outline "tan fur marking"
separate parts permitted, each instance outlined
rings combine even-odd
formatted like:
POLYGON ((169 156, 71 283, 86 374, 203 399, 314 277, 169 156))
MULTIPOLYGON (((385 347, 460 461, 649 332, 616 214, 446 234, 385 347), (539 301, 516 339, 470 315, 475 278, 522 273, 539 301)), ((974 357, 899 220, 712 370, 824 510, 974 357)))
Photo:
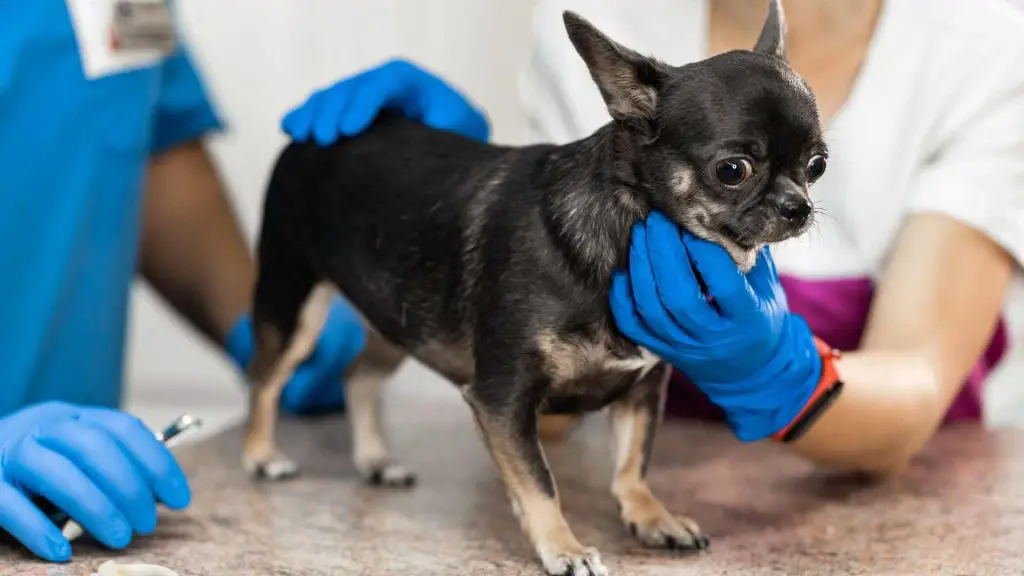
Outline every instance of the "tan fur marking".
POLYGON ((672 183, 677 193, 681 195, 689 195, 694 185, 695 179, 693 171, 689 166, 683 165, 679 165, 673 173, 673 181, 672 183))
POLYGON ((353 438, 353 460, 360 473, 367 478, 378 475, 377 481, 387 484, 406 484, 412 481, 412 473, 393 461, 390 450, 384 436, 380 413, 381 388, 405 357, 403 352, 390 344, 374 328, 368 327, 366 347, 347 372, 345 380, 346 401, 353 438))
POLYGON ((645 477, 644 466, 644 451, 649 432, 649 425, 652 417, 660 424, 667 387, 671 372, 667 366, 662 366, 663 373, 656 384, 660 391, 658 410, 653 415, 635 395, 629 395, 611 404, 610 413, 615 443, 616 469, 611 488, 613 494, 619 503, 623 522, 633 530, 638 538, 647 545, 659 547, 695 547, 702 536, 699 527, 690 518, 674 516, 651 491, 645 477))
MULTIPOLYGON (((607 573, 596 549, 582 545, 572 532, 562 513, 557 488, 554 497, 550 497, 541 490, 531 473, 529 465, 512 440, 516 434, 505 420, 485 414, 474 406, 473 410, 478 429, 488 450, 497 466, 507 489, 513 511, 519 520, 521 528, 530 541, 549 574, 570 574, 574 568, 582 569, 583 565, 593 566, 597 573, 607 573)), ((537 446, 543 458, 543 449, 537 446)), ((467 397, 472 407, 472 398, 467 397)))
MULTIPOLYGON (((314 287, 303 305, 296 330, 288 346, 280 356, 276 357, 282 346, 281 335, 269 328, 256 336, 264 341, 258 341, 257 352, 248 371, 252 380, 250 386, 250 407, 244 440, 243 459, 246 468, 253 472, 257 467, 273 467, 284 476, 294 472, 294 465, 277 449, 275 432, 280 393, 294 370, 314 349, 336 290, 330 284, 322 283, 314 287)), ((272 476, 278 475, 272 470, 268 472, 272 476)))
POLYGON ((597 340, 582 340, 573 342, 562 339, 549 332, 542 332, 537 338, 536 342, 545 360, 546 368, 554 386, 564 383, 575 381, 587 375, 602 372, 626 372, 642 369, 641 377, 657 364, 658 359, 642 348, 639 356, 623 359, 612 356, 608 335, 603 333, 597 340))
POLYGON ((681 222, 688 231, 698 237, 723 247, 741 270, 748 273, 756 262, 757 254, 761 246, 749 251, 742 249, 731 240, 716 230, 709 229, 705 223, 711 220, 724 211, 726 207, 719 203, 706 200, 708 196, 704 193, 695 194, 693 188, 699 185, 690 166, 680 164, 675 168, 673 182, 676 193, 693 199, 686 207, 686 212, 673 215, 677 222, 681 222))

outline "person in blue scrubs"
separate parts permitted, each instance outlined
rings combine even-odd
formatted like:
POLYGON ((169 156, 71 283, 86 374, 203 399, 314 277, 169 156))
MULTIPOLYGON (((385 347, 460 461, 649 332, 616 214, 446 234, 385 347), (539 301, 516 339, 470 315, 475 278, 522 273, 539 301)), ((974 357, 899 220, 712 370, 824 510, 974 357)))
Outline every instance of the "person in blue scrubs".
MULTIPOLYGON (((130 287, 139 272, 179 313, 242 368, 253 352, 249 305, 254 276, 253 261, 220 180, 201 141, 223 127, 186 48, 180 44, 153 61, 98 75, 86 74, 69 2, 57 0, 6 3, 0 23, 0 252, 0 319, 0 527, 44 560, 67 561, 72 546, 37 504, 44 498, 68 514, 104 545, 116 549, 128 546, 134 535, 152 533, 157 523, 157 503, 179 510, 190 504, 189 485, 173 456, 138 419, 117 409, 122 398, 125 333, 130 287)), ((282 124, 294 138, 334 137, 361 132, 385 106, 432 125, 486 140, 487 120, 453 89, 409 62, 395 61, 365 72, 296 109, 282 124)), ((283 409, 295 413, 342 408, 341 373, 363 347, 364 330, 350 307, 337 300, 314 353, 289 382, 282 397, 283 409)))

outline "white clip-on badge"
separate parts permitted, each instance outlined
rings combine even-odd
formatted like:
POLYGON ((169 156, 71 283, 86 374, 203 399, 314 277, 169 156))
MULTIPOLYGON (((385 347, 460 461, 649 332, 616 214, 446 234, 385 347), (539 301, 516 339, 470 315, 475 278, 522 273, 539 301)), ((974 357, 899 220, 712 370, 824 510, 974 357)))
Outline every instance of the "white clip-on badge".
POLYGON ((134 69, 156 65, 176 47, 173 18, 167 0, 66 0, 78 43, 85 75, 89 78, 97 78, 134 69))
POLYGON ((158 50, 168 54, 176 46, 172 19, 166 0, 117 0, 114 10, 111 39, 112 47, 115 51, 148 50, 158 50))

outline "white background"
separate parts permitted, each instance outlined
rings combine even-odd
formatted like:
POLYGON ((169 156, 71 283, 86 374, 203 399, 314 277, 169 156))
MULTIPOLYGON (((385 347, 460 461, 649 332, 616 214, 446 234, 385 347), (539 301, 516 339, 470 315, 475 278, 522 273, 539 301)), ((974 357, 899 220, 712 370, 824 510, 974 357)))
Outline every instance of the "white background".
MULTIPOLYGON (((265 182, 275 157, 285 140, 278 127, 280 117, 312 89, 397 55, 408 56, 439 73, 471 95, 490 115, 495 141, 521 144, 526 135, 518 102, 517 75, 526 53, 533 0, 260 0, 177 0, 185 35, 230 130, 211 147, 251 243, 254 239, 265 182)), ((220 425, 244 413, 242 383, 231 366, 156 299, 148 287, 139 284, 134 297, 128 368, 129 406, 155 427, 181 409, 193 411, 220 425)), ((989 420, 998 423, 1024 418, 1024 390, 1018 392, 1022 364, 1018 352, 989 385, 989 420)), ((446 385, 413 364, 402 375, 423 380, 423 393, 446 393, 446 385)))

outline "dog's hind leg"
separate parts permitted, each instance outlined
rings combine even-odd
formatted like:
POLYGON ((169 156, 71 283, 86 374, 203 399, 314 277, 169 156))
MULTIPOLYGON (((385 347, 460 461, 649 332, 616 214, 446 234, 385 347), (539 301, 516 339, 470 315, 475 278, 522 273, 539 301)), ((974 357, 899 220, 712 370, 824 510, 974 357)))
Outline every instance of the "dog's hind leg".
POLYGON ((652 493, 646 481, 646 475, 656 433, 660 424, 671 368, 663 362, 643 376, 630 393, 611 404, 610 413, 615 441, 616 469, 611 490, 618 502, 622 519, 631 533, 648 546, 678 550, 700 550, 708 547, 708 540, 693 520, 673 515, 652 493))
POLYGON ((253 323, 256 353, 246 370, 250 388, 250 406, 244 434, 243 465, 254 477, 275 480, 290 477, 298 472, 297 466, 278 449, 275 432, 280 394, 294 370, 314 349, 332 300, 336 292, 332 286, 325 283, 314 286, 313 276, 302 266, 281 258, 270 260, 262 257, 254 300, 253 323))
POLYGON ((389 376, 394 372, 405 356, 404 352, 385 340, 373 327, 368 327, 366 347, 346 374, 345 385, 346 401, 353 439, 353 457, 356 468, 370 484, 388 486, 412 486, 415 482, 415 475, 409 470, 393 460, 383 433, 380 415, 381 387, 389 376))
MULTIPOLYGON (((607 576, 608 571, 602 563, 598 551, 579 542, 562 514, 558 492, 538 437, 538 409, 541 396, 535 392, 536 386, 525 380, 497 378, 462 387, 463 396, 471 406, 478 428, 506 486, 513 510, 549 575, 607 576)), ((479 369, 477 375, 486 376, 479 369)))

